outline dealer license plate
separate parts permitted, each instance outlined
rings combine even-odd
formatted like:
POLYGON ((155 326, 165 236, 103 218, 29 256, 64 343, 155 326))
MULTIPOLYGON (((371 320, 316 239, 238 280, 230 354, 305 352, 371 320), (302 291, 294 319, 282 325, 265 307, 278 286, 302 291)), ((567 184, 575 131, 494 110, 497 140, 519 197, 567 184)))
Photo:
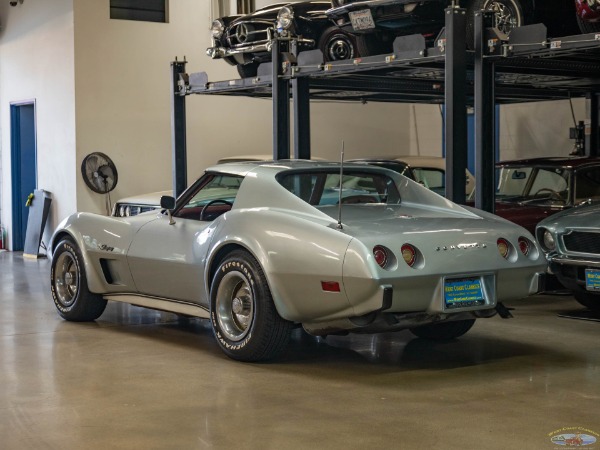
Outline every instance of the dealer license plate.
POLYGON ((353 12, 349 12, 349 15, 353 29, 356 31, 367 30, 375 28, 375 24, 370 10, 368 9, 353 12))
POLYGON ((485 299, 482 287, 481 277, 470 277, 468 278, 445 279, 444 286, 444 300, 446 309, 451 309, 471 307, 485 304, 485 299))
POLYGON ((586 275, 586 289, 590 291, 600 291, 600 270, 586 269, 585 273, 586 275))

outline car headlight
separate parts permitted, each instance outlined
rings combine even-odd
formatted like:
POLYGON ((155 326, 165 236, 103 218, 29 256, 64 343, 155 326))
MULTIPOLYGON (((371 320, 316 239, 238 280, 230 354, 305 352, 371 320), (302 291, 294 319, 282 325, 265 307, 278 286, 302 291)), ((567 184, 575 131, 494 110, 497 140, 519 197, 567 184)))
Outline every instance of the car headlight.
POLYGON ((125 217, 125 207, 124 205, 120 205, 118 209, 118 216, 121 217, 125 217))
POLYGON ((125 210, 124 216, 127 217, 131 216, 131 207, 126 205, 125 210))
POLYGON ((292 7, 282 7, 279 11, 277 18, 277 30, 280 32, 284 30, 288 30, 292 25, 294 18, 294 13, 292 7))
POLYGON ((212 37, 216 39, 220 39, 222 36, 224 32, 225 28, 224 24, 221 20, 217 19, 212 22, 211 31, 212 37))
POLYGON ((555 249, 556 248, 556 244, 555 239, 553 235, 549 230, 545 230, 543 236, 543 244, 545 248, 549 251, 551 251, 555 249))

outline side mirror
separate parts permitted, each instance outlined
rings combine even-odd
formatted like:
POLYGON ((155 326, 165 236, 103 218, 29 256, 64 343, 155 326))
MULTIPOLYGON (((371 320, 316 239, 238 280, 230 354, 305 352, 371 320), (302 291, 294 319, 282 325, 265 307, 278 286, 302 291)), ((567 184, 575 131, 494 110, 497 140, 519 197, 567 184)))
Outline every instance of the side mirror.
POLYGON ((175 198, 171 196, 162 196, 160 200, 160 207, 167 210, 167 212, 169 220, 169 225, 172 225, 176 223, 173 219, 172 214, 172 210, 175 209, 176 203, 175 198))
POLYGON ((171 210, 175 209, 176 203, 175 198, 171 196, 162 196, 160 199, 160 207, 163 209, 171 210))

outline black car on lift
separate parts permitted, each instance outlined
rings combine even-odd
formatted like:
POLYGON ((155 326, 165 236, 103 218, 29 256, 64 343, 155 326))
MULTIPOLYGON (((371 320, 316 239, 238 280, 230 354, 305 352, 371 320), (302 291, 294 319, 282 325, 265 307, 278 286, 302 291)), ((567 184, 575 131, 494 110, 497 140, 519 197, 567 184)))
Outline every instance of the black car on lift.
MULTIPOLYGON (((328 17, 343 30, 353 34, 376 37, 377 42, 390 52, 394 38, 401 35, 420 34, 431 40, 437 36, 445 24, 445 9, 453 2, 446 0, 332 0, 333 7, 327 13, 328 17)), ((550 35, 557 36, 577 33, 574 2, 570 0, 462 0, 455 2, 460 6, 467 9, 467 45, 472 48, 474 31, 474 12, 481 10, 494 11, 495 25, 501 32, 508 34, 516 27, 538 22, 544 23, 548 26, 550 35)))
MULTIPOLYGON (((420 34, 433 40, 445 25, 444 9, 450 4, 450 0, 334 0, 273 4, 246 15, 227 16, 214 20, 212 26, 212 45, 206 53, 213 58, 222 58, 230 64, 236 66, 241 77, 256 77, 258 64, 271 61, 271 41, 275 34, 296 40, 300 50, 321 49, 325 62, 357 58, 377 54, 391 52, 394 38, 399 35, 420 34)), ((469 17, 467 21, 467 43, 472 42, 474 11, 484 9, 495 11, 497 28, 507 33, 515 27, 535 21, 545 22, 555 36, 577 32, 574 2, 562 0, 463 0, 460 5, 467 7, 469 17)))
POLYGON ((230 64, 236 65, 241 78, 256 76, 258 64, 271 61, 271 40, 275 32, 281 36, 293 38, 297 41, 300 51, 318 48, 323 52, 325 61, 331 61, 355 58, 366 55, 369 49, 365 45, 365 38, 342 30, 330 21, 326 13, 332 6, 331 1, 307 1, 294 3, 279 3, 268 6, 249 14, 224 17, 214 20, 212 26, 212 47, 207 49, 207 54, 213 58, 222 58, 230 64))

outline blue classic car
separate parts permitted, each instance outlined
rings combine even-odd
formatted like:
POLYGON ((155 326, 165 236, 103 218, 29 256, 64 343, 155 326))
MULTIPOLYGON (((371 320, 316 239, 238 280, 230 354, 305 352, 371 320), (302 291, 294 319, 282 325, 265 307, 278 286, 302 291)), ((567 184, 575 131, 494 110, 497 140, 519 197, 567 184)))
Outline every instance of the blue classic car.
POLYGON ((540 222, 536 231, 536 237, 549 262, 549 271, 554 274, 563 285, 572 291, 576 300, 589 309, 600 312, 600 203, 565 211, 554 215, 540 222))

